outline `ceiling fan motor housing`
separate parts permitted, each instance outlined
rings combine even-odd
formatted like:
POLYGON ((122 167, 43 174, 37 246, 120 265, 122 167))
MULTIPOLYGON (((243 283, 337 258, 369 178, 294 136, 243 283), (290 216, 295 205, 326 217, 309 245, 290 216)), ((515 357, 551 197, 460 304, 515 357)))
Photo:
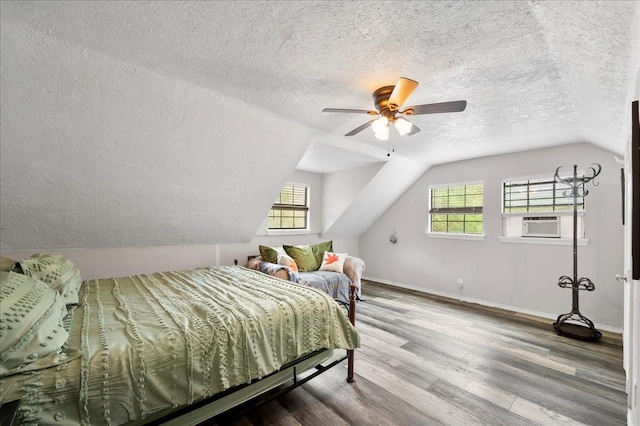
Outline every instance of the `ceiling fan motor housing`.
POLYGON ((386 117, 390 122, 394 122, 396 118, 395 115, 395 111, 397 110, 397 106, 389 105, 389 99, 392 92, 393 92, 394 86, 384 86, 374 91, 373 96, 374 103, 376 108, 382 116, 386 117))
POLYGON ((373 92, 373 98, 376 109, 381 112, 386 109, 391 109, 389 105, 389 98, 392 92, 393 92, 394 86, 385 86, 380 88, 373 92))

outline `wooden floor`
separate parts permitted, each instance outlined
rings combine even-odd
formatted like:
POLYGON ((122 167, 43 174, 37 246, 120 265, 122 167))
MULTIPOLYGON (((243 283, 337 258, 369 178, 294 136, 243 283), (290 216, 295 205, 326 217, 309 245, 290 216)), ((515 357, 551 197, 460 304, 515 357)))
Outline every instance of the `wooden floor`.
POLYGON ((618 336, 606 333, 598 344, 557 336, 548 320, 542 321, 511 313, 424 295, 366 281, 364 285, 367 300, 357 304, 357 327, 361 333, 362 347, 356 351, 356 383, 346 384, 346 361, 298 388, 232 422, 236 425, 490 425, 626 425, 626 398, 621 343, 618 336))

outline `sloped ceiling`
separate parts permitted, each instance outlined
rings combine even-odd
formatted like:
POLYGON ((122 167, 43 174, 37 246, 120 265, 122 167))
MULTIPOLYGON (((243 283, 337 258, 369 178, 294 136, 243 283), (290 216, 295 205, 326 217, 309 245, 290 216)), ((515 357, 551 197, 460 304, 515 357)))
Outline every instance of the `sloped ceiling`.
POLYGON ((632 24, 639 2, 438 1, 434 2, 293 2, 289 1, 173 2, 1 2, 1 59, 0 219, 2 250, 77 247, 106 247, 235 242, 250 241, 283 184, 295 169, 325 173, 376 163, 382 164, 380 171, 336 220, 325 227, 327 235, 359 235, 431 165, 475 157, 576 142, 589 142, 623 155, 628 107, 637 73, 639 46, 633 44, 632 24), (321 113, 324 107, 372 109, 371 93, 380 86, 394 84, 401 75, 421 82, 407 105, 466 99, 469 105, 464 113, 412 116, 421 133, 403 138, 392 134, 389 143, 376 140, 368 129, 353 137, 342 136, 369 119, 365 115, 321 113))

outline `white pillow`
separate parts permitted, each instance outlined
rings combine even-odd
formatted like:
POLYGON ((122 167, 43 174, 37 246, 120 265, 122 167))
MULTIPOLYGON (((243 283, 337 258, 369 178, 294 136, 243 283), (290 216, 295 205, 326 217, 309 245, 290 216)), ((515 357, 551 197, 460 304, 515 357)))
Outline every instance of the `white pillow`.
POLYGON ((293 258, 286 254, 279 254, 278 257, 278 264, 286 266, 290 268, 295 272, 299 272, 298 267, 296 263, 293 258))
POLYGON ((338 272, 343 273, 343 269, 345 261, 347 257, 348 253, 339 253, 329 252, 325 251, 323 257, 322 263, 319 270, 328 271, 338 272))

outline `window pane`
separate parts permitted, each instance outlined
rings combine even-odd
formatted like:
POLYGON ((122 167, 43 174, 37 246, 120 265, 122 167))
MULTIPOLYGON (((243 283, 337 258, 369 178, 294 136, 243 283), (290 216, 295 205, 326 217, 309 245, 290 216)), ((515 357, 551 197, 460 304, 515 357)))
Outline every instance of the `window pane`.
MULTIPOLYGON (((573 197, 567 193, 567 186, 565 185, 556 183, 552 178, 547 179, 524 180, 505 182, 503 186, 503 201, 505 213, 526 212, 550 212, 566 210, 571 210, 573 207, 573 197)), ((584 210, 584 197, 578 197, 577 202, 578 209, 584 210)))
POLYGON ((452 233, 464 233, 464 223, 462 222, 456 222, 450 221, 448 224, 447 232, 452 233))
POLYGON ((471 184, 469 185, 457 185, 445 187, 436 187, 430 189, 430 207, 431 225, 430 232, 459 233, 468 233, 481 234, 483 216, 481 213, 483 205, 483 184, 471 184), (473 214, 464 214, 473 211, 473 214))
POLYGON ((446 222, 432 222, 432 227, 431 232, 447 232, 446 222))
POLYGON ((297 185, 287 184, 283 189, 278 197, 269 213, 268 220, 268 225, 269 229, 307 229, 308 205, 308 187, 301 185, 297 185))
POLYGON ((471 222, 467 222, 465 228, 465 233, 470 234, 482 234, 482 223, 471 222))

